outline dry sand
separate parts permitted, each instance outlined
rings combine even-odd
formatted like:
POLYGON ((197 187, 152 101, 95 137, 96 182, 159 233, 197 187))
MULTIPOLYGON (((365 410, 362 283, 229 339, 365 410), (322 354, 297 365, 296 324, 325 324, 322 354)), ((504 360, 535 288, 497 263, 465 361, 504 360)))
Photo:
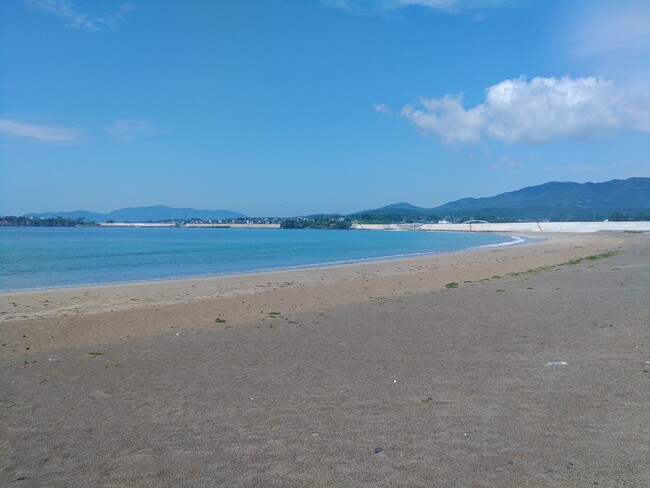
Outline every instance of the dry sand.
POLYGON ((650 239, 649 235, 620 234, 616 235, 553 235, 532 244, 374 263, 208 279, 2 294, 0 298, 0 486, 54 487, 359 486, 589 486, 650 487, 650 239), (567 266, 560 263, 614 249, 620 254, 567 266), (564 366, 545 366, 550 361, 565 361, 564 366))

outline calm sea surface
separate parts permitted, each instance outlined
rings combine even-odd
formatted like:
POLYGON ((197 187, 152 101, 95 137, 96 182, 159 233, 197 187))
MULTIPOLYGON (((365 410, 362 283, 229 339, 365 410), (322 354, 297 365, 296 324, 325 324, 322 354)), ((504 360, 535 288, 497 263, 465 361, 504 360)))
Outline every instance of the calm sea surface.
POLYGON ((490 234, 418 232, 299 230, 261 229, 115 228, 23 228, 1 227, 0 232, 0 291, 128 282, 245 273, 268 270, 324 265, 459 250, 477 246, 513 242, 510 237, 490 234))

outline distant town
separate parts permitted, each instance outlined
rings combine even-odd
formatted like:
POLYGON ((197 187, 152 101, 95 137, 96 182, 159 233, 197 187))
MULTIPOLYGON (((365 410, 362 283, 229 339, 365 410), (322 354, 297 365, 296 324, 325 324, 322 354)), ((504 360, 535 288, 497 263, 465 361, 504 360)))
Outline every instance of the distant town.
POLYGON ((81 226, 92 227, 177 227, 200 228, 273 228, 300 229, 308 228, 329 229, 349 229, 354 220, 343 217, 320 217, 316 218, 308 217, 283 218, 275 217, 264 217, 225 219, 199 219, 195 218, 186 220, 169 220, 138 222, 117 222, 110 220, 100 223, 81 218, 69 218, 61 217, 45 218, 30 216, 5 216, 0 218, 0 226, 25 227, 77 227, 81 226))

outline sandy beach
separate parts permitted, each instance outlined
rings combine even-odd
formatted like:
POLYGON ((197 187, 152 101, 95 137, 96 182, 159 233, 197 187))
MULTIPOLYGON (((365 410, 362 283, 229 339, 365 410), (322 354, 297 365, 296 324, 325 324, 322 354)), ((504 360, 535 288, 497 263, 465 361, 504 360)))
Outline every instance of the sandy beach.
POLYGON ((593 234, 546 234, 527 244, 388 261, 224 277, 0 294, 0 486, 103 487, 478 486, 589 486, 650 487, 650 235, 629 233, 593 234))

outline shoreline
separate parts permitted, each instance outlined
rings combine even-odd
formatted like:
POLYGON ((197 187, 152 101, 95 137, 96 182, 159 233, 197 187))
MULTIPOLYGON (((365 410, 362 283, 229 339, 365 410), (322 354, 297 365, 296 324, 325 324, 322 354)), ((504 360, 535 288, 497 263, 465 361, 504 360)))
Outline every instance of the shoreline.
POLYGON ((232 278, 240 276, 254 275, 289 271, 316 269, 341 266, 353 266, 359 264, 369 264, 375 262, 381 262, 406 259, 413 259, 436 255, 441 255, 466 252, 487 248, 505 247, 516 245, 524 245, 528 242, 545 239, 542 237, 500 232, 495 234, 509 237, 513 240, 501 243, 491 244, 484 244, 462 249, 447 251, 436 251, 363 258, 351 260, 336 261, 302 265, 227 273, 183 276, 164 278, 135 280, 97 283, 85 283, 73 285, 50 286, 31 288, 0 290, 0 299, 5 295, 54 291, 62 291, 89 288, 123 286, 143 284, 158 284, 186 280, 199 280, 225 278, 232 278))
MULTIPOLYGON (((12 324, 2 330, 3 353, 29 354, 49 348, 90 342, 94 340, 109 341, 168 333, 169 328, 150 325, 144 328, 130 326, 143 314, 153 317, 169 313, 182 322, 204 308, 219 309, 222 318, 232 324, 242 324, 258 317, 250 310, 274 307, 283 311, 306 312, 363 302, 379 296, 393 298, 409 294, 443 291, 447 283, 476 281, 560 263, 610 250, 621 245, 632 237, 624 235, 549 234, 523 245, 475 248, 459 251, 396 259, 236 275, 29 291, 0 293, 0 324, 12 324), (110 318, 116 324, 109 328, 88 328, 87 321, 94 316, 110 318), (57 325, 54 339, 39 324, 48 324, 62 318, 69 325, 62 328, 57 325), (44 331, 32 334, 29 346, 20 337, 26 331, 33 331, 35 327, 44 331)), ((201 327, 213 327, 215 318, 202 322, 201 327)))

